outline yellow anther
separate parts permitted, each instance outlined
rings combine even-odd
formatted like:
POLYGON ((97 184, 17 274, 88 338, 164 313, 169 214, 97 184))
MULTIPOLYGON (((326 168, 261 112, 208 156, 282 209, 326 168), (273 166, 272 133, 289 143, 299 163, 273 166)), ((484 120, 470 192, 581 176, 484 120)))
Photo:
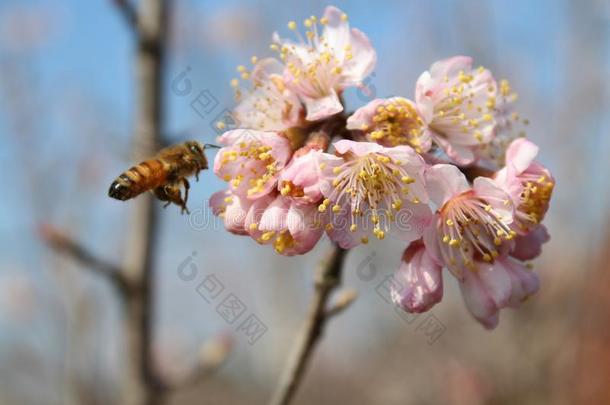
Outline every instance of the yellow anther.
POLYGON ((269 241, 275 234, 275 231, 270 231, 266 232, 261 235, 261 239, 265 242, 269 241))

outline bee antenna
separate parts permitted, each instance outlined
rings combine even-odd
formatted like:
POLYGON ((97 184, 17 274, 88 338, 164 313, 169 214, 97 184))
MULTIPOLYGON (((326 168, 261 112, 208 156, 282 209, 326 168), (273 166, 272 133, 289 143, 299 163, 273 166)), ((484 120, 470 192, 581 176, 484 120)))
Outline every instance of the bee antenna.
POLYGON ((208 143, 204 144, 204 149, 210 148, 215 149, 220 149, 221 147, 217 145, 211 144, 206 144, 208 143))

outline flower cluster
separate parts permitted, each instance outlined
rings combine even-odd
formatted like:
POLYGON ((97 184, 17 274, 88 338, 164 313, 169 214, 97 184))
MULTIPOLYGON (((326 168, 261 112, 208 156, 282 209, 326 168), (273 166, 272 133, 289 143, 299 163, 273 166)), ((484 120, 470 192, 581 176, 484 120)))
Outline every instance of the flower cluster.
POLYGON ((297 39, 284 39, 274 33, 271 48, 278 58, 252 59, 253 68, 237 67, 242 79, 232 79, 238 103, 233 117, 239 126, 218 137, 222 147, 214 159, 214 172, 229 184, 227 189, 214 194, 210 203, 215 214, 222 217, 229 232, 249 236, 261 244, 270 244, 283 256, 308 253, 324 234, 345 250, 390 235, 403 241, 406 246, 391 295, 395 303, 408 312, 426 312, 443 297, 442 269, 446 269, 458 280, 468 311, 488 329, 496 326, 500 308, 515 307, 537 291, 540 282, 527 263, 541 253, 541 245, 550 238, 541 223, 548 208, 555 180, 548 170, 535 160, 539 148, 524 138, 522 126, 529 124, 514 111, 515 96, 506 80, 497 81, 488 69, 473 66, 471 57, 458 56, 436 62, 416 80, 414 99, 395 97, 373 100, 352 113, 346 113, 342 96, 347 87, 361 86, 376 64, 376 53, 365 33, 349 26, 348 17, 335 7, 328 7, 322 17, 312 16, 304 20, 305 32, 300 33, 295 22, 287 24, 297 39))

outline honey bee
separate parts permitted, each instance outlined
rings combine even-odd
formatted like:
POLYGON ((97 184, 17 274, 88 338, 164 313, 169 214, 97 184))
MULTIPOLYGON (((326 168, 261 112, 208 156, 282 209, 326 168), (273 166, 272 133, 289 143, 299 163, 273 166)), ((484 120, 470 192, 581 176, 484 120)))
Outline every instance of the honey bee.
POLYGON ((208 148, 217 146, 204 144, 195 141, 186 141, 186 142, 164 148, 153 158, 142 162, 130 168, 117 177, 109 188, 108 195, 112 198, 124 201, 135 197, 150 189, 158 200, 166 202, 165 207, 173 203, 181 207, 181 212, 189 213, 186 205, 190 186, 187 177, 195 176, 197 181, 199 172, 208 168, 208 163, 203 151, 208 148), (184 189, 184 198, 181 189, 182 185, 184 189))

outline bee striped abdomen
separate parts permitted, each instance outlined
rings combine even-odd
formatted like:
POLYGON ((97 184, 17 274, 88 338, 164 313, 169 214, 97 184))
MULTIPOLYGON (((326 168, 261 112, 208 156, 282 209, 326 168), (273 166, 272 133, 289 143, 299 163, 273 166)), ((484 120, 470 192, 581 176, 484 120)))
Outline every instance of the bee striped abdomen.
POLYGON ((146 191, 157 187, 165 183, 167 174, 164 163, 158 159, 155 159, 143 162, 129 169, 117 177, 110 187, 108 194, 111 197, 120 200, 127 200, 133 198, 146 191))

